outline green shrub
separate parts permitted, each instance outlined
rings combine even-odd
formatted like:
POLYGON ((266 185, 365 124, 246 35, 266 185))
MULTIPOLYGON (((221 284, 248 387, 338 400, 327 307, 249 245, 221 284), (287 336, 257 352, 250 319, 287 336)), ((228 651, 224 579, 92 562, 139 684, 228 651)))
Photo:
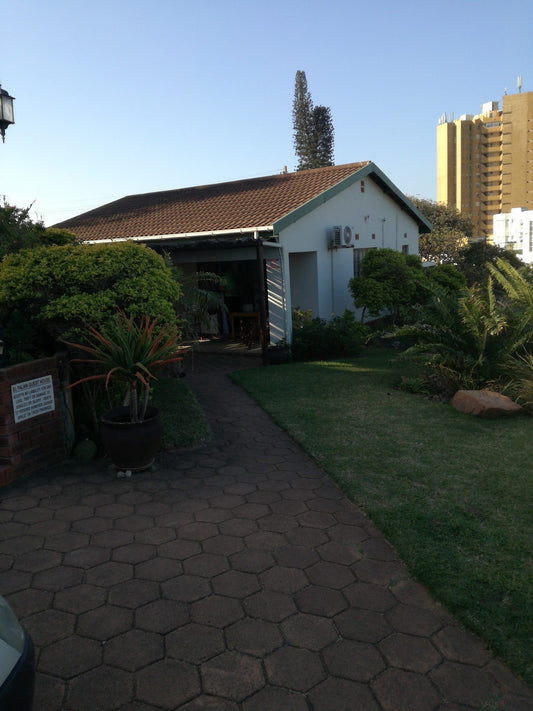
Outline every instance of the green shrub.
POLYGON ((0 264, 0 320, 4 324, 11 361, 50 354, 58 337, 76 341, 89 325, 100 328, 121 309, 132 317, 150 316, 158 319, 160 323, 175 324, 175 309, 181 290, 162 258, 146 246, 130 242, 114 244, 38 247, 7 256, 0 264), (21 319, 25 322, 27 328, 21 328, 21 319))
POLYGON ((361 320, 363 321, 366 313, 375 317, 387 314, 391 316, 393 323, 397 322, 402 308, 417 302, 417 296, 419 288, 419 280, 423 278, 423 270, 421 260, 415 255, 407 255, 388 248, 369 250, 364 256, 361 263, 361 275, 350 280, 348 285, 352 295, 355 307, 363 309, 361 320))
POLYGON ((350 280, 348 285, 352 295, 355 307, 362 309, 361 322, 368 315, 389 321, 396 325, 410 322, 413 317, 413 311, 418 305, 427 303, 432 291, 437 286, 449 293, 458 294, 466 284, 464 277, 453 264, 441 264, 428 268, 424 268, 419 256, 401 253, 391 249, 370 249, 364 256, 361 263, 361 275, 350 280))
MULTIPOLYGON (((444 375, 459 388, 501 387, 510 383, 516 376, 515 371, 518 363, 520 373, 524 370, 523 356, 533 352, 533 287, 511 264, 499 259, 496 266, 489 265, 489 276, 485 284, 464 288, 456 294, 435 286, 432 296, 427 303, 418 309, 418 320, 414 323, 401 328, 390 335, 393 339, 410 338, 414 343, 403 355, 419 357, 434 370, 444 375), (494 283, 505 296, 498 299, 494 283)), ((519 375, 522 380, 527 381, 526 375, 519 375)))
POLYGON ((346 310, 343 316, 337 316, 329 321, 317 317, 313 319, 310 312, 296 312, 293 316, 293 338, 291 346, 291 352, 294 360, 326 359, 340 357, 351 357, 359 354, 363 344, 369 336, 370 329, 356 320, 353 312, 346 310))

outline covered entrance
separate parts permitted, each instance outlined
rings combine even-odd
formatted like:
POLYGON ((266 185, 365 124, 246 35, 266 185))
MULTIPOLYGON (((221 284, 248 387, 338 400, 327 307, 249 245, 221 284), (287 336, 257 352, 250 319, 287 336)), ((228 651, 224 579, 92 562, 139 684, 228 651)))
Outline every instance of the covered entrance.
POLYGON ((163 247, 149 246, 165 254, 180 271, 184 284, 194 285, 200 293, 202 308, 196 320, 198 338, 217 339, 245 344, 249 347, 261 347, 265 349, 287 336, 285 285, 283 274, 283 259, 281 247, 271 235, 257 235, 217 237, 211 239, 166 241, 163 247))
POLYGON ((209 315, 201 326, 201 335, 251 342, 261 342, 260 306, 261 296, 259 286, 257 260, 228 261, 196 263, 195 270, 198 288, 205 292, 209 315))

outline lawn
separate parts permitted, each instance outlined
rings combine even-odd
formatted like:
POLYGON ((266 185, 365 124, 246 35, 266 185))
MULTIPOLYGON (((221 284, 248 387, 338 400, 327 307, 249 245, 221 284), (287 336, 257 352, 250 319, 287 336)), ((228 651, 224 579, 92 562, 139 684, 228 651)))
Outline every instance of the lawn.
POLYGON ((450 405, 394 389, 402 374, 411 373, 413 366, 398 360, 393 351, 378 348, 352 360, 293 364, 238 372, 232 376, 310 454, 366 512, 395 547, 411 571, 463 624, 483 637, 489 647, 529 683, 533 683, 533 495, 531 461, 533 422, 529 417, 489 421, 458 413, 450 405))

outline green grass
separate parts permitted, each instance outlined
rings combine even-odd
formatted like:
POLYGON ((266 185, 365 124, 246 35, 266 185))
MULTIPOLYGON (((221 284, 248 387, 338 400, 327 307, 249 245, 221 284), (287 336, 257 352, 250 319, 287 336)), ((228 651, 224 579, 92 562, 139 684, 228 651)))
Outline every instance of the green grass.
POLYGON ((162 442, 162 448, 168 450, 193 447, 211 438, 211 432, 203 411, 182 378, 160 377, 156 382, 154 389, 154 404, 160 408, 164 431, 162 442))
POLYGON ((394 389, 402 374, 413 374, 413 366, 397 361, 391 351, 376 350, 354 360, 294 364, 237 372, 233 377, 339 484, 347 494, 364 509, 398 551, 412 573, 468 627, 483 637, 489 647, 529 683, 533 683, 533 492, 532 459, 533 420, 527 417, 486 421, 456 412, 451 406, 394 389))

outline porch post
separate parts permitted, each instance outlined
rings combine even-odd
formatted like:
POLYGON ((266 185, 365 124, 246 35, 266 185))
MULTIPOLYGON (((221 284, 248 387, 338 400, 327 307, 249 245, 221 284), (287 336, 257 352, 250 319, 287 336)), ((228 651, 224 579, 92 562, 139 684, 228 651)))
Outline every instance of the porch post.
POLYGON ((269 343, 269 335, 267 319, 267 296, 265 278, 263 248, 262 241, 256 230, 254 237, 256 244, 256 250, 258 270, 258 277, 260 300, 260 328, 261 334, 262 356, 263 365, 269 365, 268 349, 269 343))

